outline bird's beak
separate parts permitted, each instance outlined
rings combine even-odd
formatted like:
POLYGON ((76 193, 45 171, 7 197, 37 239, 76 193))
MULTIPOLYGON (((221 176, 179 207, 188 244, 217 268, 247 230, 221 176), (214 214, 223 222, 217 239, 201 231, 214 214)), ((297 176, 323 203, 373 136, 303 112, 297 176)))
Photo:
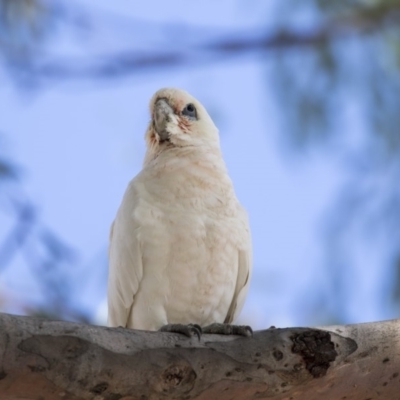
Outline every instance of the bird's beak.
POLYGON ((167 124, 170 120, 170 117, 174 112, 168 102, 165 98, 160 98, 155 102, 153 115, 153 119, 156 132, 159 136, 160 142, 169 141, 169 133, 166 129, 167 124))

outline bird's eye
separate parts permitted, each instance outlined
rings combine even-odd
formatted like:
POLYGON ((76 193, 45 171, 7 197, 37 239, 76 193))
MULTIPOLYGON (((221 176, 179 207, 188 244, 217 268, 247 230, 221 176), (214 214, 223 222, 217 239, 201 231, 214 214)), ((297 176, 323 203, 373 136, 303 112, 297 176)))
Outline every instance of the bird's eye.
POLYGON ((195 107, 192 103, 188 103, 182 111, 182 115, 187 116, 188 118, 196 120, 197 118, 197 111, 195 107))

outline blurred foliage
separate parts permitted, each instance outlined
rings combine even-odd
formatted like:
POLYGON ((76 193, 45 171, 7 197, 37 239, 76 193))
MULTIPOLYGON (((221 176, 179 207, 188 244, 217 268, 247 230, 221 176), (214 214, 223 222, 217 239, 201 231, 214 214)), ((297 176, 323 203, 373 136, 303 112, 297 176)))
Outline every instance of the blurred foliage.
MULTIPOLYGON (((400 1, 353 1, 333 2, 322 0, 297 2, 293 0, 280 3, 282 8, 277 14, 289 9, 293 5, 313 8, 314 12, 320 14, 320 23, 315 24, 315 36, 320 38, 313 45, 306 48, 280 49, 275 53, 276 59, 272 82, 276 87, 275 91, 280 103, 285 105, 284 117, 287 124, 285 131, 290 135, 286 139, 290 145, 301 146, 320 142, 329 144, 333 133, 336 140, 346 140, 349 135, 338 132, 338 128, 343 127, 343 119, 349 106, 356 103, 369 125, 365 131, 365 135, 379 141, 383 151, 391 153, 398 148, 400 141, 397 128, 400 116, 397 111, 398 93, 400 82, 399 77, 400 1), (326 22, 326 14, 330 15, 329 22, 326 22)), ((281 27, 283 32, 290 27, 281 27)))
MULTIPOLYGON (((22 89, 39 86, 49 80, 82 79, 104 81, 127 76, 133 73, 148 73, 159 68, 172 68, 210 63, 234 57, 238 60, 249 54, 265 54, 268 67, 268 83, 273 89, 280 115, 284 148, 301 155, 307 155, 309 149, 319 149, 346 170, 348 177, 339 196, 331 205, 326 232, 327 274, 331 274, 332 290, 338 303, 332 305, 332 315, 337 316, 343 313, 348 294, 346 288, 347 272, 352 265, 354 237, 360 242, 376 244, 383 248, 382 269, 393 271, 392 297, 400 304, 400 131, 400 0, 302 0, 276 1, 275 23, 263 32, 233 32, 229 35, 201 31, 195 28, 186 28, 185 35, 178 35, 171 27, 157 26, 163 37, 158 48, 152 38, 147 49, 133 47, 100 56, 92 51, 96 25, 90 18, 90 11, 76 10, 76 3, 35 0, 0 0, 0 60, 4 69, 22 89), (62 22, 69 33, 84 25, 91 28, 92 41, 89 47, 81 37, 73 42, 80 57, 59 54, 50 44, 62 22), (173 50, 164 50, 169 32, 173 50)), ((43 271, 49 271, 64 259, 69 260, 63 244, 52 235, 39 235, 38 239, 47 248, 48 260, 39 263, 43 271)), ((0 156, 0 183, 6 178, 16 179, 15 170, 5 157, 0 156)), ((55 285, 60 291, 59 298, 52 298, 51 304, 67 302, 60 286, 55 285)), ((26 219, 26 215, 16 212, 16 218, 26 219)), ((141 28, 140 37, 147 34, 140 24, 141 28)))
MULTIPOLYGON (((361 0, 334 2, 327 0, 312 0, 300 3, 314 12, 319 22, 316 26, 321 40, 308 48, 277 49, 272 73, 267 78, 274 86, 274 95, 284 111, 281 115, 282 129, 286 134, 283 138, 285 148, 307 155, 307 149, 318 148, 341 165, 346 171, 347 177, 340 194, 331 207, 326 227, 327 271, 332 285, 327 296, 336 300, 331 309, 333 316, 345 315, 346 303, 351 294, 351 287, 348 283, 352 264, 355 260, 356 242, 382 249, 381 263, 382 275, 395 276, 390 272, 397 268, 400 251, 400 60, 400 1, 361 0)), ((400 275, 391 282, 395 300, 400 304, 400 275)), ((291 6, 301 7, 297 0, 281 2, 280 12, 286 11, 286 16, 291 6)), ((280 29, 289 29, 291 20, 280 29)))
MULTIPOLYGON (((68 246, 53 232, 46 227, 41 220, 37 208, 24 192, 18 167, 7 161, 4 150, 0 153, 0 211, 13 220, 12 226, 0 243, 0 274, 7 268, 13 265, 14 259, 19 255, 23 257, 24 262, 28 265, 42 299, 35 303, 22 305, 21 311, 42 317, 55 317, 86 322, 90 319, 73 305, 71 276, 69 272, 77 259, 76 252, 68 246)), ((0 141, 3 145, 4 149, 4 142, 0 141)))
POLYGON ((16 177, 16 173, 13 167, 5 160, 0 160, 0 181, 6 179, 15 179, 16 177))
POLYGON ((39 56, 41 44, 46 36, 51 19, 45 4, 40 1, 32 0, 0 0, 0 60, 3 61, 3 65, 12 76, 17 83, 21 79, 26 86, 24 70, 30 68, 32 58, 39 56))

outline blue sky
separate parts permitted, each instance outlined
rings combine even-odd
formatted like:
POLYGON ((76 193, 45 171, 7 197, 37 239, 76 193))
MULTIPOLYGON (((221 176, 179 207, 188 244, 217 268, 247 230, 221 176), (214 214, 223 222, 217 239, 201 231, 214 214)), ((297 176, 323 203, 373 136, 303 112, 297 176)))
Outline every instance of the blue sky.
MULTIPOLYGON (((304 157, 292 157, 282 149, 280 138, 284 133, 277 119, 278 105, 273 102, 268 77, 268 60, 249 59, 224 62, 200 67, 159 70, 106 84, 80 83, 60 83, 30 94, 21 94, 4 74, 0 76, 0 131, 6 134, 8 151, 22 168, 24 188, 39 209, 41 220, 80 253, 78 264, 69 273, 75 283, 74 298, 77 306, 96 316, 97 323, 104 323, 107 267, 106 258, 109 228, 128 182, 140 170, 145 149, 143 137, 149 119, 148 102, 154 92, 162 87, 171 86, 184 88, 200 99, 210 112, 220 130, 223 153, 239 198, 249 212, 254 246, 254 274, 248 298, 241 319, 257 328, 270 326, 308 325, 325 323, 324 304, 318 301, 322 293, 330 290, 329 277, 324 266, 323 241, 323 221, 344 178, 344 171, 323 152, 310 151, 304 157)), ((273 3, 253 2, 257 12, 250 11, 239 0, 234 7, 231 1, 205 1, 195 10, 183 1, 145 1, 135 8, 130 0, 111 2, 103 0, 96 2, 93 16, 104 40, 92 41, 94 53, 134 44, 144 48, 165 43, 165 48, 184 47, 184 25, 189 24, 222 31, 260 27, 271 20, 273 3), (154 24, 154 36, 141 37, 140 29, 117 28, 113 16, 120 17, 131 27, 130 19, 154 24), (182 23, 183 38, 177 34, 177 43, 170 43, 157 29, 158 23, 182 23)), ((378 270, 379 258, 361 248, 358 263, 350 272, 357 282, 342 320, 357 322, 393 317, 393 313, 385 307, 382 297, 383 279, 378 270)), ((21 258, 17 258, 0 276, 0 288, 11 301, 2 308, 21 313, 20 305, 40 301, 42 294, 21 258)), ((51 40, 60 53, 76 51, 73 42, 62 37, 51 40)), ((0 214, 0 240, 10 228, 12 220, 5 214, 0 214)), ((94 2, 81 0, 74 3, 91 8, 94 2)))

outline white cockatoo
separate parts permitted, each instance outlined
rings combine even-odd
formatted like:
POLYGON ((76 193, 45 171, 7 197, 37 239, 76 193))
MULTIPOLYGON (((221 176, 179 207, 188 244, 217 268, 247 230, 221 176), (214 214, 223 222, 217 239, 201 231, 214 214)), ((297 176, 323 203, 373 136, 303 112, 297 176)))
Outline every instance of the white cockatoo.
POLYGON ((191 336, 200 332, 251 335, 251 327, 229 325, 240 313, 247 293, 251 275, 252 259, 251 239, 247 215, 237 199, 220 150, 218 130, 203 105, 185 91, 168 88, 157 91, 150 102, 151 120, 145 136, 147 148, 143 169, 129 184, 111 229, 109 253, 108 322, 111 327, 121 326, 135 329, 179 332, 191 336))

